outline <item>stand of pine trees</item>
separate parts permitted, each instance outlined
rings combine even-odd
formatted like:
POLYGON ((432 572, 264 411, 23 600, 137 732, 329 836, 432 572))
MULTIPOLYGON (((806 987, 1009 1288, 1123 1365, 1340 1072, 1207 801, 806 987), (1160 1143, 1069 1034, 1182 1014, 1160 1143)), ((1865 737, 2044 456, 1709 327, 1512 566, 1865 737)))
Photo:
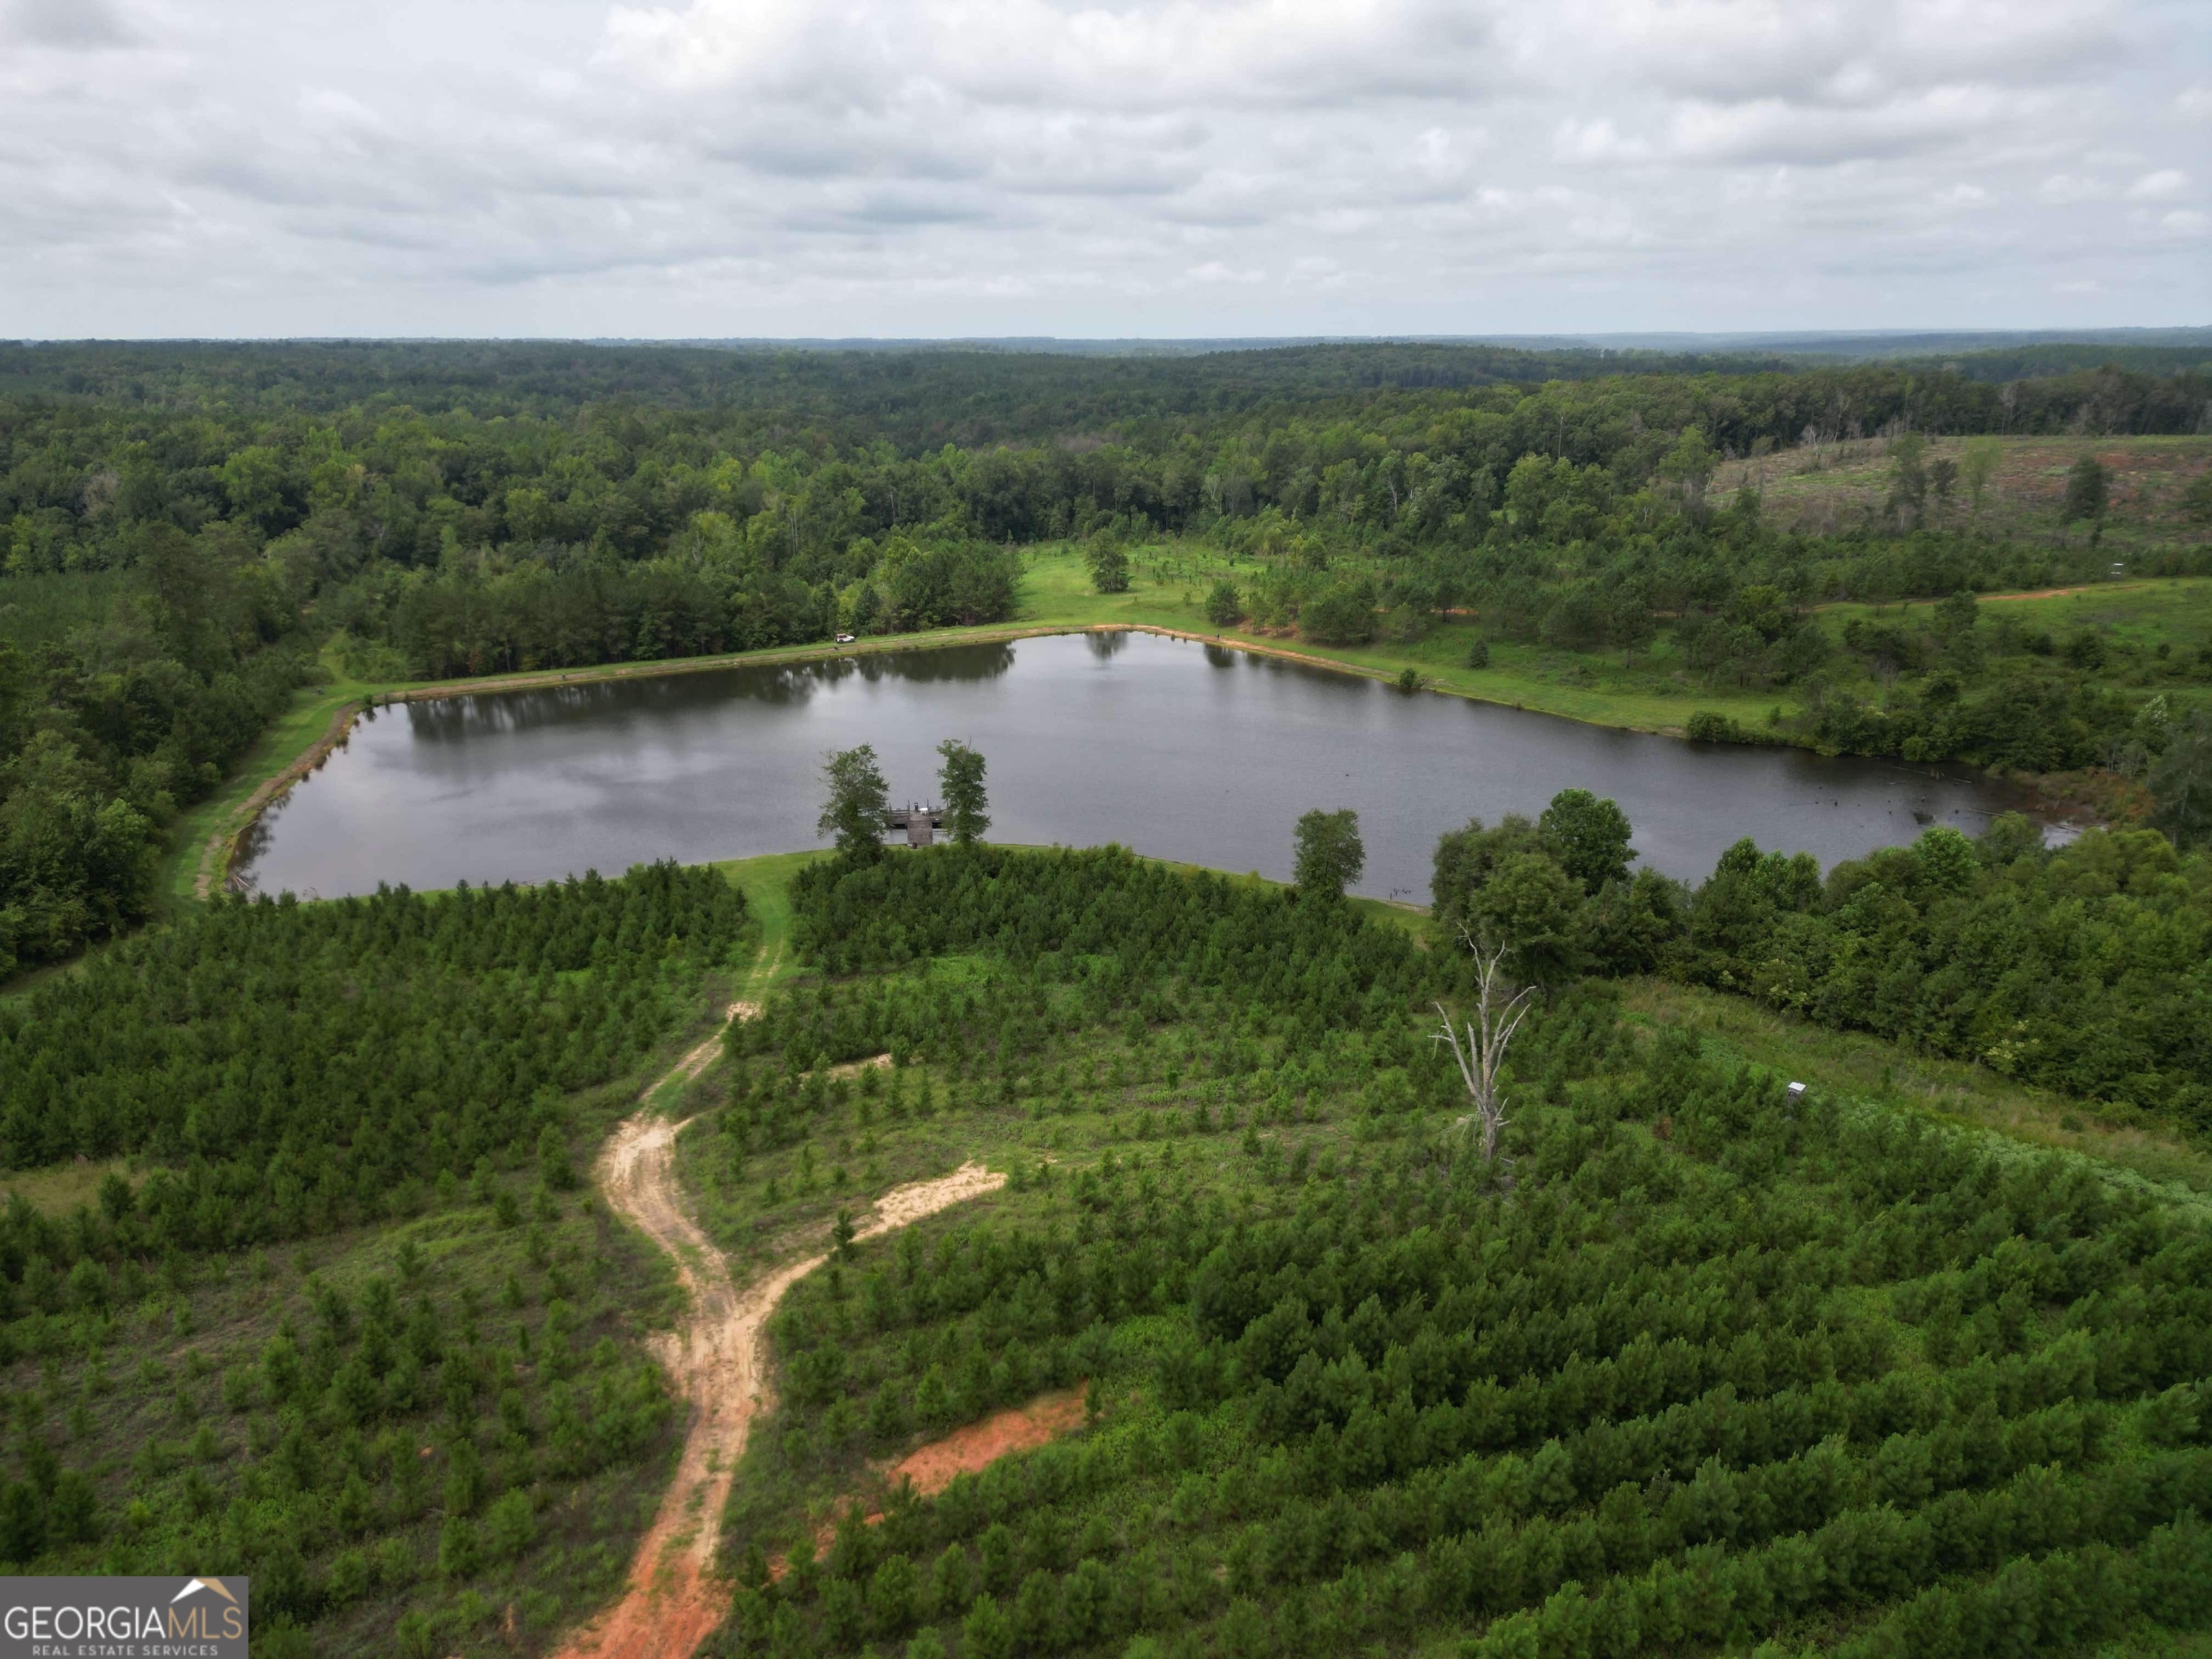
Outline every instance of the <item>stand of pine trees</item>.
POLYGON ((1462 961, 1352 909, 1144 865, 1122 854, 940 851, 808 872, 797 898, 818 979, 787 994, 738 1042, 744 1069, 719 1133, 762 1135, 763 1156, 847 1103, 815 1067, 879 1044, 904 1062, 854 1103, 867 1122, 951 1104, 974 1138, 1025 1121, 1104 1122, 1115 1143, 1018 1172, 1000 1217, 863 1247, 855 1262, 801 1284, 774 1327, 787 1391, 728 1541, 743 1583, 720 1650, 729 1654, 1274 1656, 1356 1649, 1591 1656, 1778 1645, 1870 1655, 2058 1653, 2210 1618, 2212 1242, 2201 1216, 2111 1184, 2087 1160, 2026 1153, 1866 1103, 1785 1095, 1780 1080, 1626 1021, 1600 981, 1554 993, 1512 1050, 1506 1168, 1486 1167, 1455 1127, 1426 1003, 1464 993, 1462 961), (1082 1376, 1102 1413, 1082 1436, 962 1478, 932 1501, 892 1494, 874 1527, 853 1512, 825 1553, 766 1499, 841 1457, 850 1471, 1036 1389, 1082 1376))

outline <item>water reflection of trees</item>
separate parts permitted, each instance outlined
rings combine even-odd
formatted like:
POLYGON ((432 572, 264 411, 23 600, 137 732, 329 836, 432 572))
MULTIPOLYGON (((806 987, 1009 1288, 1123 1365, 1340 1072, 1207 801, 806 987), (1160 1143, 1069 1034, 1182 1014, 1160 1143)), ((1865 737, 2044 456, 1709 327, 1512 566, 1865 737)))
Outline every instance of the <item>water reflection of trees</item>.
POLYGON ((987 681, 1006 674, 1014 664, 1012 647, 999 643, 823 659, 805 663, 577 683, 524 690, 468 694, 404 704, 411 736, 420 742, 447 744, 635 715, 678 715, 744 701, 780 709, 803 706, 819 690, 857 677, 869 684, 890 680, 920 684, 987 681))
POLYGON ((250 896, 259 890, 252 866, 266 849, 272 836, 274 821, 282 812, 289 799, 289 793, 270 803, 236 838, 226 883, 232 890, 250 896))
POLYGON ((857 666, 871 683, 893 678, 919 684, 978 683, 1000 678, 1009 672, 1014 665, 1014 648, 1007 643, 989 643, 871 655, 841 660, 834 665, 844 668, 857 666))
POLYGON ((1129 635, 1124 631, 1088 633, 1084 636, 1092 656, 1101 660, 1109 660, 1120 654, 1126 647, 1129 635))

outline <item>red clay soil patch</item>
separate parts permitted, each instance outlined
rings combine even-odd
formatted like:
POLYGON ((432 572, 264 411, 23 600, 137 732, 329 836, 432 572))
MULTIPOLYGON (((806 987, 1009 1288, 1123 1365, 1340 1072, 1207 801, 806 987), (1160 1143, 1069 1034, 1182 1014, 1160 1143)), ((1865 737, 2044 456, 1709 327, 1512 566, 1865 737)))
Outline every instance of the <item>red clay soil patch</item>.
MULTIPOLYGON (((918 1449, 886 1472, 887 1483, 895 1490, 902 1480, 911 1482, 915 1495, 926 1498, 942 1492, 962 1473, 977 1473, 1001 1457, 1036 1449, 1079 1427, 1085 1421, 1084 1384, 1046 1393, 1018 1407, 1011 1407, 918 1449)), ((839 1522, 834 1519, 821 1523, 814 1538, 817 1550, 826 1550, 836 1540, 839 1522)), ((780 1553, 768 1562, 771 1582, 780 1580, 788 1569, 787 1557, 780 1553)), ((880 1525, 885 1516, 878 1510, 863 1516, 865 1525, 880 1525)))
POLYGON ((1081 1425, 1085 1418, 1084 1389, 1079 1386, 1044 1394, 1020 1407, 1009 1408, 919 1449, 888 1471, 889 1483, 895 1488, 902 1480, 910 1480, 918 1496, 931 1497, 945 1490, 959 1474, 979 1472, 1001 1457, 1040 1447, 1081 1425))

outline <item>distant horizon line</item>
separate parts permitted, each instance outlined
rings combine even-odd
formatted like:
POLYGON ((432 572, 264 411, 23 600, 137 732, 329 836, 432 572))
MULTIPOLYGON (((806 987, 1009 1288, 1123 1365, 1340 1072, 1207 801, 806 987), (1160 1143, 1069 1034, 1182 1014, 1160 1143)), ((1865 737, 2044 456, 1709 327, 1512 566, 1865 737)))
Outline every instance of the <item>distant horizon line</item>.
POLYGON ((1710 331, 1680 330, 1443 333, 1432 331, 1218 335, 951 334, 937 335, 520 335, 333 333, 330 334, 14 337, 4 343, 21 348, 82 346, 394 344, 574 344, 599 346, 735 347, 854 349, 971 346, 1073 348, 1092 350, 1146 347, 1187 350, 1364 344, 1490 345, 1515 349, 1662 349, 1688 344, 1776 349, 1799 343, 1838 345, 1894 342, 1928 344, 2212 343, 2212 324, 2063 328, 1863 327, 1710 331))

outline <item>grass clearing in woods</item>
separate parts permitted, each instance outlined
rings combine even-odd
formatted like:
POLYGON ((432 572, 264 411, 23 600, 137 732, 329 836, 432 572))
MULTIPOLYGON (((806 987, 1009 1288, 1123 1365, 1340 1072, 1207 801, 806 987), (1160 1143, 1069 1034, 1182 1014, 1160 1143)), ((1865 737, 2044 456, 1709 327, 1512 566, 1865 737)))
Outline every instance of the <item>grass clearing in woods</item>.
POLYGON ((1742 997, 1653 977, 1623 981, 1621 1003, 1631 1017, 1656 1029, 1682 1025, 1707 1035, 1722 1050, 1815 1085, 1920 1111, 2038 1148, 2087 1155, 2158 1183, 2176 1183, 2194 1193, 2212 1194, 2212 1154, 2152 1115, 2084 1102, 2013 1082, 1984 1066, 1922 1054, 1866 1033, 1832 1030, 1742 997))

